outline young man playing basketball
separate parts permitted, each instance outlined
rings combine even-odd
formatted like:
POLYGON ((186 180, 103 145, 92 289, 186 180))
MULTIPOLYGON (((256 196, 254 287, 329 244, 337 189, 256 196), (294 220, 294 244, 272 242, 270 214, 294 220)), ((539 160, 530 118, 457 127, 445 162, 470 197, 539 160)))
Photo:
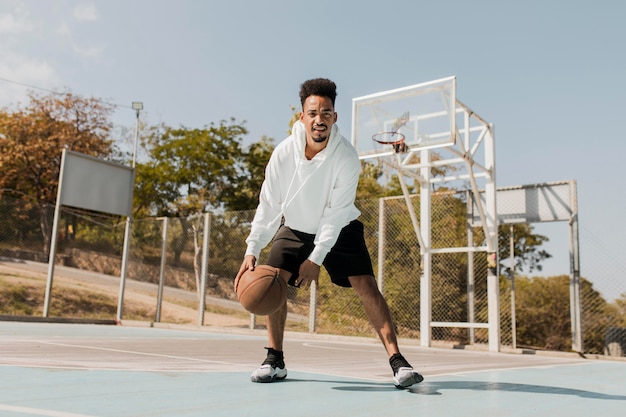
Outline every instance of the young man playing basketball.
MULTIPOLYGON (((405 388, 423 380, 400 353, 388 305, 376 285, 370 257, 365 244, 362 223, 356 219, 361 214, 354 204, 361 166, 357 153, 348 140, 341 136, 336 124, 338 114, 334 111, 336 84, 328 79, 314 79, 303 82, 300 92, 302 110, 290 136, 276 147, 267 165, 259 203, 247 241, 247 248, 241 267, 235 279, 235 289, 243 272, 255 267, 260 251, 273 239, 267 264, 279 269, 281 277, 291 285, 306 288, 318 280, 321 264, 325 267, 335 285, 354 288, 363 303, 366 314, 388 353, 396 387, 405 388)), ((255 382, 269 382, 286 378, 287 372, 283 357, 283 341, 287 312, 287 303, 266 318, 269 340, 267 356, 261 367, 252 373, 251 380, 255 382)))

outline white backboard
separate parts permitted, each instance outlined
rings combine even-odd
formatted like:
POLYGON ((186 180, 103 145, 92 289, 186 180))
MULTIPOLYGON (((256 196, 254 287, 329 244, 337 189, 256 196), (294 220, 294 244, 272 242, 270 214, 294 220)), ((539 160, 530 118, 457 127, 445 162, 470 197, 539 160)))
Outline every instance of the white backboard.
POLYGON ((391 146, 378 144, 372 139, 373 135, 384 132, 398 132, 404 135, 408 151, 454 145, 456 138, 456 80, 454 76, 397 89, 385 91, 353 99, 352 142, 362 159, 371 158, 387 155, 392 151, 391 146))

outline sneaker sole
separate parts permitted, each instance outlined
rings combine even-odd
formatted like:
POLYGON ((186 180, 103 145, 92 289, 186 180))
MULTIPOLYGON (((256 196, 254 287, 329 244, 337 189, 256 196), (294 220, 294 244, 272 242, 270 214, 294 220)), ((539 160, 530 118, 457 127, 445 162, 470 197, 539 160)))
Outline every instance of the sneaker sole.
POLYGON ((424 378, 420 373, 414 372, 413 374, 412 372, 412 377, 408 379, 401 384, 394 377, 394 386, 399 389, 404 389, 409 387, 415 384, 422 382, 424 378))
POLYGON ((280 375, 280 373, 277 373, 271 376, 261 377, 254 375, 251 376, 251 382, 260 383, 269 383, 285 379, 287 377, 287 373, 285 369, 284 371, 284 375, 280 375))

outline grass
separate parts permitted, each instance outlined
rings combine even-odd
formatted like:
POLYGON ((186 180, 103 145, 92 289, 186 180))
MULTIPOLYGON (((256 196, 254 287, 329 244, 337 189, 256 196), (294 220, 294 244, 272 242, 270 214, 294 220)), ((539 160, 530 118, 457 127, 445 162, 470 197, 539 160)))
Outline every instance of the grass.
MULTIPOLYGON (((56 277, 53 284, 48 315, 49 318, 112 320, 117 317, 118 287, 110 287, 96 286, 87 281, 66 280, 61 277, 56 277)), ((42 274, 34 274, 0 270, 0 315, 12 316, 43 317, 46 281, 42 274)), ((156 295, 150 292, 134 291, 126 289, 124 300, 124 320, 151 322, 156 319, 156 295)), ((166 295, 163 299, 160 321, 165 323, 184 324, 196 324, 198 302, 166 295)), ((245 312, 212 305, 205 305, 205 312, 220 316, 234 318, 242 323, 247 323, 249 315, 245 312)))
MULTIPOLYGON (((53 292, 50 301, 49 316, 63 318, 106 319, 116 318, 117 308, 117 298, 86 289, 76 289, 68 286, 58 285, 53 292)), ((0 278, 0 314, 16 316, 42 316, 45 296, 45 289, 41 283, 27 277, 17 275, 3 274, 0 278)), ((128 319, 135 320, 145 319, 147 311, 145 307, 131 303, 130 307, 125 305, 125 313, 128 319)))

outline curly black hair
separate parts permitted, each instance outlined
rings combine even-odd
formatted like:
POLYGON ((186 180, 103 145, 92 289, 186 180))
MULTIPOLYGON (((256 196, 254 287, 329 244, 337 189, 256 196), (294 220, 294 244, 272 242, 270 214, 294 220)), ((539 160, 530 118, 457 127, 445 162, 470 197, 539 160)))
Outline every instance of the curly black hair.
POLYGON ((317 78, 315 79, 307 80, 301 85, 300 94, 300 98, 302 106, 304 107, 304 102, 308 97, 313 95, 317 96, 330 98, 334 107, 335 103, 335 99, 337 95, 336 88, 336 84, 332 81, 328 79, 322 78, 317 78))

